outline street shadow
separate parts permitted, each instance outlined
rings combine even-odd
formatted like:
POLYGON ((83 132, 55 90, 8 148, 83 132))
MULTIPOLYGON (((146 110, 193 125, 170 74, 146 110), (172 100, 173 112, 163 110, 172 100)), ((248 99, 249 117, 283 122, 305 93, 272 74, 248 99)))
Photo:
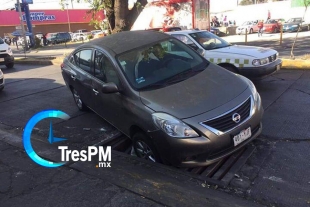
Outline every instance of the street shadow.
MULTIPOLYGON (((280 57, 290 57, 291 49, 295 38, 293 37, 288 37, 284 39, 283 40, 281 46, 279 40, 259 40, 248 42, 247 45, 244 41, 240 42, 235 42, 232 44, 241 45, 254 46, 274 49, 278 51, 280 55, 280 57)), ((310 36, 306 36, 302 37, 297 37, 293 52, 295 57, 303 58, 303 56, 310 53, 310 36)))
MULTIPOLYGON (((28 65, 23 65, 22 63, 18 64, 15 63, 14 67, 10 69, 6 68, 5 64, 4 66, 0 66, 0 68, 4 74, 8 74, 17 72, 30 70, 43 68, 46 67, 50 67, 52 66, 40 65, 32 65, 26 64, 28 65)), ((58 65, 57 67, 59 67, 58 65)))

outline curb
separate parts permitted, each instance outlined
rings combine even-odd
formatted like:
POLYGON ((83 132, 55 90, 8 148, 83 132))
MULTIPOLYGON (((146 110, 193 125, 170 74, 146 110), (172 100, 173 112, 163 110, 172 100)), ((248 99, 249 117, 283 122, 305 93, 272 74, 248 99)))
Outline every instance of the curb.
POLYGON ((48 60, 46 60, 38 58, 15 58, 15 63, 17 64, 40 65, 47 65, 45 66, 52 65, 56 65, 60 66, 63 61, 64 57, 55 57, 57 58, 52 58, 48 60))
MULTIPOLYGON (((15 58, 15 63, 18 64, 23 64, 42 65, 61 65, 62 62, 64 57, 58 57, 48 60, 43 60, 39 58, 15 58)), ((295 60, 291 59, 282 59, 282 65, 281 69, 301 69, 310 70, 310 60, 296 59, 295 60)))
POLYGON ((310 70, 310 60, 297 59, 293 60, 295 59, 282 59, 282 65, 281 69, 303 69, 310 70))

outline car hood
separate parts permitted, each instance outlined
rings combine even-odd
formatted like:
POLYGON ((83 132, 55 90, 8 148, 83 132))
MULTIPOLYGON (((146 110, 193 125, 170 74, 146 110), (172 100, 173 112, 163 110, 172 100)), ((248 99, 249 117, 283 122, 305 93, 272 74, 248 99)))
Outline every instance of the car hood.
POLYGON ((237 27, 238 29, 242 29, 251 27, 251 25, 242 25, 244 26, 239 26, 237 27))
POLYGON ((141 91, 140 96, 142 103, 156 112, 164 112, 181 119, 192 117, 206 112, 216 108, 232 100, 247 89, 248 84, 236 75, 218 66, 211 63, 205 70, 181 82, 158 89, 149 91, 141 91))
MULTIPOLYGON (((236 55, 249 56, 255 58, 264 58, 268 57, 277 53, 275 50, 267 48, 258 47, 250 46, 232 45, 231 46, 217 49, 211 50, 210 49, 210 54, 211 52, 218 53, 227 54, 227 56, 231 56, 231 54, 236 55)), ((243 57, 239 57, 240 59, 243 57)))

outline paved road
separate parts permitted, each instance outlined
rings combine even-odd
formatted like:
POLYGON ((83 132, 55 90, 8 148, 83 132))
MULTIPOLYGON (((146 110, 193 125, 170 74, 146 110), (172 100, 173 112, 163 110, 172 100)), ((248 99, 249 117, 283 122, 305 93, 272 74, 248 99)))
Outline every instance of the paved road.
MULTIPOLYGON (((96 163, 75 163, 53 170, 39 167, 30 161, 22 150, 21 138, 25 124, 35 113, 45 109, 54 108, 64 111, 70 115, 71 119, 65 122, 60 120, 54 123, 54 132, 56 136, 69 138, 66 144, 73 148, 81 149, 107 139, 118 133, 115 129, 92 112, 79 112, 75 106, 71 95, 65 86, 58 67, 54 66, 23 66, 18 65, 13 70, 3 69, 7 83, 5 89, 0 95, 0 106, 1 110, 0 121, 0 184, 0 201, 7 206, 15 206, 23 201, 26 207, 38 201, 38 206, 45 204, 52 206, 60 203, 77 204, 76 200, 80 201, 83 207, 82 199, 91 200, 95 205, 101 201, 111 202, 115 206, 130 206, 137 201, 137 206, 154 206, 158 205, 177 206, 215 206, 229 206, 233 204, 241 206, 253 206, 257 203, 270 206, 310 206, 310 181, 308 175, 310 168, 309 154, 310 140, 309 106, 310 100, 310 71, 294 70, 283 70, 272 76, 255 83, 262 98, 265 111, 263 122, 263 134, 253 142, 257 149, 231 182, 228 188, 213 190, 201 187, 202 183, 159 166, 155 168, 118 155, 113 155, 114 167, 109 170, 99 170, 94 167, 96 163), (49 202, 41 197, 52 191, 49 202), (73 194, 65 188, 76 189, 73 194)), ((44 122, 37 125, 34 134, 34 147, 41 155, 55 160, 59 159, 55 152, 56 146, 51 146, 47 143, 48 127, 48 122, 44 122)))
MULTIPOLYGON (((247 41, 248 41, 247 45, 252 46, 266 47, 272 48, 278 51, 281 58, 291 58, 291 49, 297 33, 283 33, 283 38, 282 45, 280 45, 280 34, 278 33, 273 34, 267 33, 262 36, 263 37, 258 37, 257 33, 252 34, 248 35, 247 41)), ((304 58, 307 54, 309 60, 310 37, 310 30, 305 32, 298 32, 298 36, 293 52, 295 58, 304 58)), ((235 35, 231 36, 223 37, 225 40, 233 44, 245 45, 245 35, 235 35)))

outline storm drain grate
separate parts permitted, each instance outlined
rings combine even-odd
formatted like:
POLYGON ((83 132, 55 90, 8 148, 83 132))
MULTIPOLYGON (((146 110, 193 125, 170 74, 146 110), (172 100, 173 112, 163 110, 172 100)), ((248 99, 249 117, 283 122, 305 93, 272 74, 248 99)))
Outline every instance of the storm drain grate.
MULTIPOLYGON (((226 187, 230 182, 237 172, 238 172, 255 150, 255 146, 249 144, 229 156, 224 158, 219 161, 208 166, 192 168, 171 168, 172 170, 176 170, 181 173, 188 175, 196 179, 203 181, 207 184, 213 185, 217 185, 221 187, 226 187)), ((99 144, 102 146, 111 146, 112 150, 118 151, 126 154, 131 155, 132 151, 132 144, 131 140, 122 134, 118 134, 118 135, 99 144)))

